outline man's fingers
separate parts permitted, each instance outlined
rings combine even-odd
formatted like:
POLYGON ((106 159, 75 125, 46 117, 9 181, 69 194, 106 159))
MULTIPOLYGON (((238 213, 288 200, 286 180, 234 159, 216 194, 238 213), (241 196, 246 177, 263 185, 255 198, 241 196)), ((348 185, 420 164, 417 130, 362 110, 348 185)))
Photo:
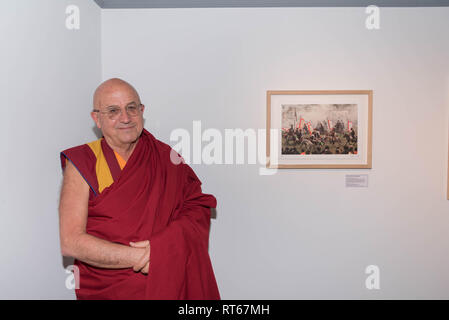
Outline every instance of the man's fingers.
POLYGON ((133 270, 137 272, 141 270, 145 265, 148 261, 144 258, 142 258, 138 263, 134 265, 133 270))
POLYGON ((139 248, 144 248, 148 246, 149 244, 149 240, 145 240, 145 241, 134 242, 130 242, 130 246, 132 247, 139 248))
POLYGON ((141 272, 144 274, 148 274, 149 270, 149 266, 150 262, 146 262, 148 263, 144 266, 145 267, 141 269, 141 272))
POLYGON ((143 240, 145 241, 134 242, 130 242, 130 246, 136 248, 144 248, 145 250, 143 254, 136 264, 134 264, 133 269, 135 272, 142 271, 148 263, 149 262, 150 248, 150 241, 148 240, 143 240))
POLYGON ((140 271, 140 272, 144 274, 148 274, 149 270, 149 266, 150 262, 148 261, 145 265, 140 271))
POLYGON ((138 271, 145 267, 149 260, 149 250, 145 250, 144 254, 142 256, 138 262, 133 266, 133 270, 137 272, 138 271))

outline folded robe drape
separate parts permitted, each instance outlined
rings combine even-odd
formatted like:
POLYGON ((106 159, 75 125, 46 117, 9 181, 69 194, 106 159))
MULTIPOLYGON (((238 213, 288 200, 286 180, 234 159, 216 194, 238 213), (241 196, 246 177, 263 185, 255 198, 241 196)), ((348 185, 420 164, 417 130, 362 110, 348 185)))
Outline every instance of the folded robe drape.
POLYGON ((67 161, 71 161, 89 185, 91 190, 91 196, 88 203, 88 218, 86 228, 87 233, 106 240, 128 246, 130 241, 150 240, 151 245, 149 275, 134 272, 132 268, 120 269, 106 269, 94 267, 78 260, 74 261, 80 272, 79 288, 76 293, 78 299, 221 299, 208 252, 208 245, 210 222, 210 208, 216 208, 216 198, 212 195, 202 193, 201 182, 193 171, 170 146, 158 140, 144 128, 133 152, 122 171, 117 171, 117 164, 107 155, 113 152, 102 137, 100 152, 96 154, 87 144, 61 151, 61 165, 64 170, 67 161), (100 153, 104 155, 114 181, 100 192, 98 178, 100 153))

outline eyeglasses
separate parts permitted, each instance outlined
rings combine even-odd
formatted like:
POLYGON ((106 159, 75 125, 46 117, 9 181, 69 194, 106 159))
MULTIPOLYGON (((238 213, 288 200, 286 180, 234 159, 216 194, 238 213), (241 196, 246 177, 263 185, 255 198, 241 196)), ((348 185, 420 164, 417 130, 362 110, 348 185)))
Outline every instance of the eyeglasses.
MULTIPOLYGON (((97 109, 93 109, 93 112, 96 112, 105 114, 112 120, 117 120, 122 114, 122 109, 116 106, 111 106, 105 111, 101 111, 97 109)), ((141 108, 143 105, 141 104, 137 105, 133 104, 125 107, 128 116, 130 117, 134 117, 140 114, 141 108)))

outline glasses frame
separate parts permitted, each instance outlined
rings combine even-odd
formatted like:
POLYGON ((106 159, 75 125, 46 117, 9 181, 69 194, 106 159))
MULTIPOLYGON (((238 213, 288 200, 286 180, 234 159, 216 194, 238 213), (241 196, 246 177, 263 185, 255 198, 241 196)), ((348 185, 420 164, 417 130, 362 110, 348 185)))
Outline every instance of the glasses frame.
MULTIPOLYGON (((111 117, 111 115, 107 114, 110 112, 108 111, 102 111, 98 109, 94 109, 91 111, 104 114, 108 115, 108 118, 111 120, 116 120, 122 116, 123 112, 122 108, 119 107, 120 112, 116 117, 116 118, 111 117)), ((130 114, 128 110, 129 105, 125 107, 126 112, 129 117, 135 117, 139 115, 140 114, 132 115, 130 114)), ((141 103, 139 104, 137 104, 138 113, 139 112, 141 112, 141 107, 144 105, 141 103)))

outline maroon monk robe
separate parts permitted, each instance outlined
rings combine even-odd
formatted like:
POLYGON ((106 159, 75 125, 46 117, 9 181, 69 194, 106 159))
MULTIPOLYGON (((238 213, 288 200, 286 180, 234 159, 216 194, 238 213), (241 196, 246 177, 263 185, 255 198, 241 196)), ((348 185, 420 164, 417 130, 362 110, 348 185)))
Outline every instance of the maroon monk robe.
POLYGON ((80 280, 76 295, 78 299, 220 299, 219 293, 208 251, 208 243, 210 224, 210 208, 216 208, 216 198, 212 195, 202 193, 200 180, 186 163, 175 164, 171 161, 172 147, 158 140, 144 128, 137 144, 125 167, 121 171, 110 147, 102 137, 101 148, 113 177, 113 183, 99 192, 96 174, 96 156, 87 144, 65 150, 61 154, 61 163, 64 170, 67 159, 72 162, 89 185, 91 194, 88 204, 88 216, 86 233, 113 242, 129 246, 130 241, 136 242, 149 239, 151 248, 149 274, 135 273, 132 268, 116 269, 97 268, 75 259, 80 272, 80 280))

